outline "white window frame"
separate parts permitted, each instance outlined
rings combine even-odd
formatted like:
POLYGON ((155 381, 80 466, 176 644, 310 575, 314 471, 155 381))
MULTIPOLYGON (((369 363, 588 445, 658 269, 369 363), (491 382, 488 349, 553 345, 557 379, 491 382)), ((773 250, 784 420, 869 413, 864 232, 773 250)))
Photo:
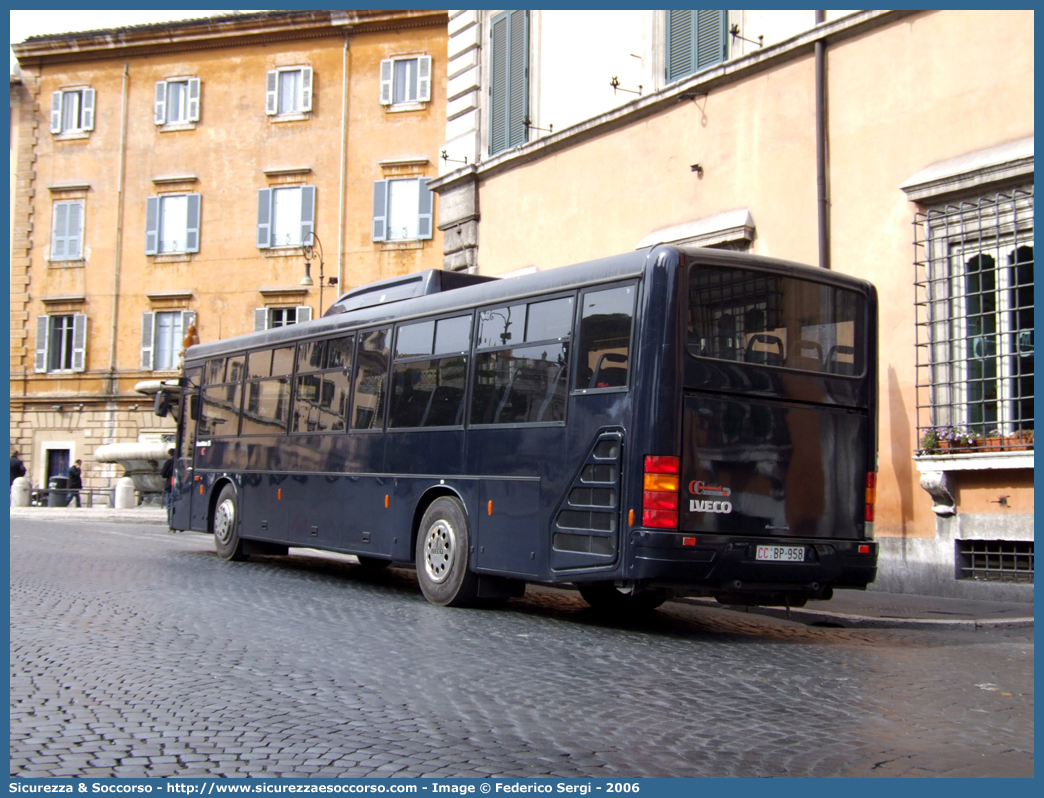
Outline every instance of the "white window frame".
POLYGON ((201 195, 197 193, 174 193, 148 197, 146 203, 146 232, 145 255, 181 255, 199 252, 201 236, 201 195), (184 245, 179 248, 164 249, 163 244, 164 239, 165 207, 168 201, 185 199, 185 213, 184 224, 185 238, 184 245))
POLYGON ((60 373, 83 372, 85 368, 85 357, 87 326, 87 315, 82 313, 63 313, 59 314, 44 314, 37 317, 34 372, 39 373, 60 373), (67 322, 70 326, 67 335, 60 338, 61 346, 56 355, 52 347, 52 339, 56 325, 61 324, 64 328, 67 322), (58 366, 52 369, 52 361, 56 357, 58 366))
MULTIPOLYGON (((372 240, 391 243, 429 240, 433 237, 434 221, 434 194, 427 187, 428 177, 409 177, 380 180, 374 181, 374 192, 372 240), (412 222, 416 225, 416 235, 393 235, 394 221, 391 204, 393 183, 408 183, 417 183, 418 201, 412 222)), ((410 228, 408 224, 405 228, 408 232, 410 228)))
POLYGON ((94 89, 87 87, 82 86, 65 88, 52 92, 50 132, 58 137, 83 137, 89 134, 94 128, 96 94, 94 89), (76 126, 65 127, 65 122, 69 102, 76 102, 76 126))
POLYGON ((380 70, 380 104, 392 110, 410 110, 422 108, 431 101, 432 59, 430 55, 407 55, 382 60, 380 70), (397 90, 401 84, 397 77, 399 64, 406 66, 407 95, 401 100, 395 100, 397 90), (409 74, 416 71, 416 96, 408 96, 409 84, 413 82, 409 74))
POLYGON ((196 315, 195 311, 150 311, 142 314, 141 369, 145 371, 175 371, 180 368, 179 360, 184 350, 184 334, 195 321, 196 315), (180 337, 172 332, 171 347, 171 364, 165 368, 157 362, 160 319, 161 314, 181 315, 180 322, 181 332, 180 337))
POLYGON ((52 233, 50 250, 48 259, 52 262, 75 261, 82 261, 84 257, 84 246, 83 235, 85 227, 84 223, 85 201, 80 199, 72 200, 57 200, 53 202, 52 221, 52 233), (78 206, 78 228, 74 237, 68 234, 68 209, 78 206), (58 220, 60 208, 66 208, 66 228, 64 235, 60 235, 58 220), (71 242, 75 243, 76 253, 69 252, 68 246, 71 242))
POLYGON ((254 331, 273 329, 274 317, 277 313, 283 317, 280 324, 274 326, 287 326, 312 320, 312 308, 308 306, 299 306, 293 307, 279 306, 277 307, 268 307, 256 308, 254 312, 254 331), (294 311, 294 317, 293 321, 287 320, 287 313, 294 311))
POLYGON ((156 82, 154 102, 154 123, 158 126, 174 129, 192 128, 200 119, 201 97, 201 83, 198 77, 175 77, 156 82), (171 119, 171 88, 173 84, 184 85, 183 100, 180 104, 181 118, 177 119, 171 119))
POLYGON ((276 186, 259 190, 256 241, 257 247, 261 249, 283 250, 298 248, 306 241, 310 240, 310 234, 314 231, 316 210, 316 187, 309 185, 296 185, 294 186, 276 186), (300 192, 300 214, 298 235, 281 243, 277 239, 276 223, 277 199, 279 192, 300 192))
POLYGON ((275 121, 306 118, 312 112, 312 90, 314 79, 312 66, 301 66, 281 67, 267 72, 266 81, 266 114, 275 121), (295 106, 292 110, 280 111, 282 96, 282 74, 297 72, 301 75, 295 100, 295 106))

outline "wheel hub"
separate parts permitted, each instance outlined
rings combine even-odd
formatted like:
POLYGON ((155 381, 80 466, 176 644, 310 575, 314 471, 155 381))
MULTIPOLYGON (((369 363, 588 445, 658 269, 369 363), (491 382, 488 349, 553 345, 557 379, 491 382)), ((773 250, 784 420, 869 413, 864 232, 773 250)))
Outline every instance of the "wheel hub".
POLYGON ((444 520, 439 520, 430 527, 426 534, 424 549, 424 566, 428 578, 435 583, 441 583, 448 577, 455 553, 456 543, 454 529, 444 520))
POLYGON ((219 542, 223 544, 229 543, 231 539, 235 520, 235 508, 233 502, 227 499, 220 503, 215 512, 214 521, 214 533, 219 542))

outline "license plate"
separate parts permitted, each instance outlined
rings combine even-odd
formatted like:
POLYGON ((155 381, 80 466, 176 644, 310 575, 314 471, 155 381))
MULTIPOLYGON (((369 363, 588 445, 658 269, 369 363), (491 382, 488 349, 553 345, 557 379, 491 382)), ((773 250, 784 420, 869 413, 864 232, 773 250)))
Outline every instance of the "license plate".
POLYGON ((756 559, 763 561, 803 562, 805 558, 805 548, 802 546, 771 546, 763 545, 756 548, 756 559))

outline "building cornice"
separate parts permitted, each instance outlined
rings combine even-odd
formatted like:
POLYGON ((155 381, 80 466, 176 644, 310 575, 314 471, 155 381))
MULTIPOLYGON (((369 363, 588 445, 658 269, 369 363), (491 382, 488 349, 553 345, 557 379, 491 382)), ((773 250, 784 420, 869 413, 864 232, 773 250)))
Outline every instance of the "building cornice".
POLYGON ((354 10, 350 11, 272 11, 188 20, 149 25, 33 37, 11 46, 21 66, 34 66, 156 54, 160 52, 173 52, 281 42, 343 35, 347 33, 403 29, 447 24, 448 14, 443 10, 396 11, 392 10, 354 10))

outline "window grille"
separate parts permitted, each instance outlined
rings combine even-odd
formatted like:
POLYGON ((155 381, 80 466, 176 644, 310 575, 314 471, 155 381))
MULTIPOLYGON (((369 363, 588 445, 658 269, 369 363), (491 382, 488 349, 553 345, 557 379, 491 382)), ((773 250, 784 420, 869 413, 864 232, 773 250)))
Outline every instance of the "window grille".
POLYGON ((1025 583, 1032 584, 1034 571, 1034 541, 974 540, 956 540, 957 579, 1025 583))
POLYGON ((1032 450, 1034 424, 1033 397, 1034 349, 1033 185, 931 207, 915 219, 916 372, 919 454, 950 454, 997 451, 1032 450))

